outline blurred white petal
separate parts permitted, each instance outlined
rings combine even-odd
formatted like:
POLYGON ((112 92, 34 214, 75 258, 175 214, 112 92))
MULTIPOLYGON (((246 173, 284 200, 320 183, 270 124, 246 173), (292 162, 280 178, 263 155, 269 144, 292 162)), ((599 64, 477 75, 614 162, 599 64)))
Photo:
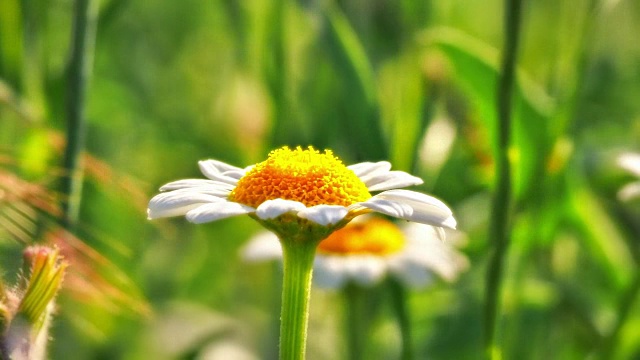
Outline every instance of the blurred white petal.
POLYGON ((224 360, 228 359, 239 360, 258 360, 261 358, 252 352, 249 346, 223 339, 219 339, 211 342, 204 346, 198 355, 195 360, 224 360))
POLYGON ((433 280, 433 274, 425 267, 410 261, 402 261, 405 259, 397 258, 389 262, 389 271, 394 274, 395 277, 408 287, 415 288, 422 288, 430 284, 433 280))
POLYGON ((362 286, 370 286, 377 283, 382 279, 386 272, 387 268, 385 261, 380 257, 372 255, 358 255, 353 256, 344 256, 345 270, 348 274, 350 279, 362 286))
POLYGON ((640 177, 640 154, 627 152, 622 154, 618 157, 617 161, 620 166, 626 170, 639 177, 640 177))
POLYGON ((379 282, 384 276, 386 272, 386 265, 384 259, 371 255, 338 255, 318 253, 314 264, 314 274, 313 276, 314 284, 322 288, 335 289, 343 286, 349 282, 353 282, 363 286, 371 286, 379 282))
POLYGON ((440 227, 434 226, 419 223, 411 222, 406 223, 401 226, 402 231, 408 239, 434 238, 438 239, 442 241, 446 240, 446 234, 444 229, 440 227))
POLYGON ((431 173, 436 173, 446 161, 450 153, 456 137, 456 128, 452 120, 441 111, 437 111, 439 112, 426 129, 424 136, 419 149, 419 159, 426 169, 430 170, 431 173))
POLYGON ((347 275, 343 268, 341 260, 334 257, 327 257, 317 253, 314 263, 313 283, 320 287, 328 289, 337 289, 343 287, 347 279, 347 275))
POLYGON ((622 201, 629 201, 636 198, 640 198, 640 182, 634 182, 632 183, 626 184, 623 188, 619 190, 618 194, 618 198, 622 201))
POLYGON ((248 243, 241 249, 241 255, 243 259, 251 262, 258 261, 273 260, 282 258, 282 248, 276 235, 268 231, 260 232, 250 239, 248 243))
MULTIPOLYGON (((428 269, 445 280, 450 282, 455 280, 461 272, 466 270, 469 266, 468 259, 452 245, 458 244, 462 245, 465 242, 460 239, 456 240, 456 236, 451 236, 452 241, 442 241, 433 227, 413 223, 409 223, 401 227, 405 234, 407 241, 406 249, 403 253, 403 262, 416 264, 421 267, 428 269)), ((448 231, 455 233, 452 229, 448 231)))

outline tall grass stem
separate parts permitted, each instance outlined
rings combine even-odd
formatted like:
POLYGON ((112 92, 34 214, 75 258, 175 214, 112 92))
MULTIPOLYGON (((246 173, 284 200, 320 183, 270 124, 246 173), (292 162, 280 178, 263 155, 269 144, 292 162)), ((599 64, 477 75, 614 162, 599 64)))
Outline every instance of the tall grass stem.
POLYGON ((489 238, 492 243, 492 251, 490 255, 486 280, 484 320, 485 350, 486 357, 490 359, 502 357, 502 351, 496 341, 496 332, 504 264, 510 241, 510 213, 512 198, 512 189, 511 166, 509 155, 509 148, 511 139, 512 107, 512 96, 516 74, 516 61, 521 19, 521 0, 505 0, 504 25, 505 42, 502 56, 501 71, 497 86, 497 125, 496 183, 491 214, 489 233, 489 238))
POLYGON ((411 320, 407 302, 407 290, 402 283, 394 279, 390 279, 389 282, 391 296, 395 313, 400 331, 402 347, 400 357, 401 360, 410 360, 414 359, 413 346, 411 327, 411 320))
POLYGON ((83 170, 81 161, 85 143, 87 89, 92 67, 97 23, 97 0, 76 0, 74 12, 74 23, 72 35, 72 46, 67 81, 67 117, 66 146, 63 165, 65 174, 62 183, 62 193, 65 198, 63 204, 63 225, 68 229, 72 229, 77 221, 79 213, 83 178, 83 170))
POLYGON ((350 283, 344 287, 345 303, 345 317, 344 315, 346 337, 348 344, 347 343, 348 360, 360 360, 364 359, 364 351, 366 348, 366 340, 369 333, 367 328, 366 313, 366 307, 364 302, 367 291, 360 286, 350 283))

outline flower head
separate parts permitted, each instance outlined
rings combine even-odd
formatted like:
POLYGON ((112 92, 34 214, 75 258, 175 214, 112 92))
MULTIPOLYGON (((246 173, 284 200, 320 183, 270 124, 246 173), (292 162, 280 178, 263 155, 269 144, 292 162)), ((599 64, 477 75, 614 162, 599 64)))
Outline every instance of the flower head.
POLYGON ((310 148, 306 150, 299 148, 292 150, 285 147, 272 151, 269 155, 267 160, 256 165, 250 170, 237 182, 236 186, 229 196, 230 200, 257 208, 267 200, 280 199, 297 201, 308 207, 319 205, 336 205, 347 206, 371 198, 369 191, 363 182, 337 158, 329 151, 321 153, 310 148))
MULTIPOLYGON (((148 219, 185 215, 190 222, 203 223, 246 213, 277 235, 281 244, 284 265, 280 333, 280 358, 303 358, 306 345, 310 288, 316 247, 333 232, 343 227, 359 215, 372 212, 379 212, 390 216, 436 226, 441 235, 444 227, 455 228, 456 223, 449 208, 439 200, 423 194, 398 188, 421 184, 423 180, 401 171, 392 171, 389 162, 365 163, 346 166, 330 151, 320 152, 311 147, 291 149, 284 147, 271 152, 265 161, 243 169, 214 160, 199 161, 200 169, 208 179, 189 179, 172 182, 161 187, 161 193, 149 200, 148 219)), ((395 247, 366 244, 359 249, 393 252, 395 247)), ((331 251, 340 247, 338 243, 325 246, 320 251, 331 251)))
MULTIPOLYGON (((640 154, 632 153, 623 153, 618 159, 618 165, 639 178, 640 178, 640 154)), ((623 201, 628 201, 636 198, 640 198, 640 181, 635 181, 625 185, 618 193, 618 198, 623 201)))
POLYGON ((397 188, 421 184, 423 180, 402 171, 391 171, 391 164, 387 162, 367 162, 346 166, 329 150, 320 152, 312 147, 291 149, 286 146, 271 152, 265 161, 243 169, 215 160, 199 161, 201 172, 209 179, 189 179, 175 181, 160 187, 161 193, 149 200, 148 219, 185 215, 188 220, 195 223, 203 223, 247 213, 278 234, 289 233, 289 227, 298 229, 302 226, 309 226, 314 229, 325 228, 317 237, 324 238, 332 231, 343 226, 357 216, 371 212, 379 212, 390 216, 440 227, 455 228, 456 223, 449 208, 439 200, 425 194, 397 188), (370 193, 380 191, 376 196, 370 193))
MULTIPOLYGON (((316 285, 325 288, 339 288, 351 282, 364 286, 374 285, 388 275, 394 277, 406 285, 413 287, 421 287, 428 284, 434 279, 434 275, 448 281, 454 281, 461 271, 465 270, 469 265, 466 257, 457 251, 450 241, 444 242, 437 231, 431 226, 413 223, 409 223, 399 226, 390 221, 377 217, 365 216, 355 220, 320 242, 315 258, 313 279, 316 285)), ((272 233, 264 232, 255 236, 243 249, 243 257, 250 261, 268 260, 281 258, 282 252, 276 237, 272 233)))

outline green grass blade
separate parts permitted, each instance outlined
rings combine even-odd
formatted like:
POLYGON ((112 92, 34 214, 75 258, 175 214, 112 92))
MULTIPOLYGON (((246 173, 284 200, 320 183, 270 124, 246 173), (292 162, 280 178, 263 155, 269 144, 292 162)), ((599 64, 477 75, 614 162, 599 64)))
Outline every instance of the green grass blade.
MULTIPOLYGON (((519 72, 513 91, 513 140, 509 155, 514 164, 514 192, 519 198, 531 195, 540 178, 544 175, 547 159, 554 143, 549 131, 549 120, 553 110, 553 103, 540 87, 528 78, 523 72, 519 72)), ((497 152, 496 106, 494 96, 499 72, 497 50, 468 35, 452 29, 439 29, 427 34, 427 41, 443 51, 454 69, 456 83, 468 94, 479 116, 480 123, 488 130, 494 153, 497 152)))
POLYGON ((324 13, 324 18, 327 28, 326 35, 331 55, 340 73, 344 75, 344 80, 351 96, 349 107, 350 111, 350 118, 341 119, 349 140, 353 143, 353 150, 361 160, 365 158, 371 160, 386 158, 386 152, 385 147, 380 145, 385 143, 381 130, 376 95, 376 86, 374 70, 362 43, 344 15, 337 6, 328 6, 324 13))

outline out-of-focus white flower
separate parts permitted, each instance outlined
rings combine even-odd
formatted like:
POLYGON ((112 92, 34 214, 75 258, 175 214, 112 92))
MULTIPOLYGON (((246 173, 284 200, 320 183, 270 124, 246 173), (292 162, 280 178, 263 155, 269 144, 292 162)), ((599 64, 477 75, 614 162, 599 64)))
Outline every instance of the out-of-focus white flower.
MULTIPOLYGON (((317 286, 325 288, 339 288, 350 282, 365 286, 374 285, 388 275, 394 277, 406 285, 412 287, 422 287, 434 280, 434 276, 449 282, 455 281, 460 273, 469 267, 468 259, 453 246, 452 241, 443 241, 442 235, 431 226, 414 223, 409 223, 398 226, 390 221, 377 217, 366 216, 358 219, 333 233, 319 244, 315 259, 313 281, 317 286)), ((252 238, 242 251, 243 259, 250 261, 261 261, 281 258, 282 252, 277 237, 269 232, 261 232, 252 238)))
MULTIPOLYGON (((640 178, 640 154, 634 153, 623 153, 617 160, 619 166, 628 171, 639 178, 640 178)), ((623 201, 628 201, 636 198, 640 198, 640 180, 627 184, 620 189, 618 193, 618 198, 623 201)))

